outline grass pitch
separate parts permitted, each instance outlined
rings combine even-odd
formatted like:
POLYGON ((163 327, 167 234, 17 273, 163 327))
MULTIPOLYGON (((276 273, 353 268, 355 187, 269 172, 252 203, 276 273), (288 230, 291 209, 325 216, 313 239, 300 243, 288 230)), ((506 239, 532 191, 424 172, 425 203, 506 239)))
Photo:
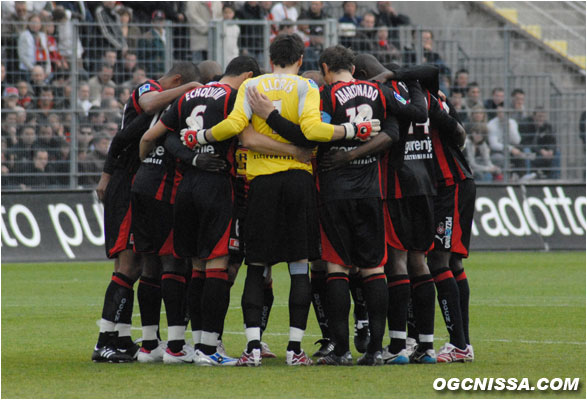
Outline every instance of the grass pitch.
MULTIPOLYGON (((286 267, 274 267, 275 302, 264 339, 278 355, 277 360, 264 360, 261 368, 208 368, 185 365, 176 366, 131 364, 123 365, 95 364, 90 361, 91 351, 96 339, 104 292, 112 270, 112 263, 16 264, 2 265, 2 312, 1 397, 6 398, 335 398, 538 397, 585 398, 585 314, 586 286, 585 253, 474 253, 465 264, 471 287, 471 335, 476 357, 475 362, 466 364, 365 367, 325 367, 291 368, 284 365, 288 327, 287 302, 289 283, 286 267), (582 378, 578 392, 464 392, 434 391, 432 384, 437 377, 450 378, 482 377, 529 378, 534 385, 539 378, 582 378)), ((242 270, 231 294, 231 306, 227 317, 224 340, 228 353, 237 357, 245 346, 240 305, 244 274, 242 270)), ((319 338, 319 330, 312 309, 303 347, 310 353, 316 350, 312 343, 319 338)), ((437 308, 436 317, 436 349, 447 340, 447 333, 437 308)), ((132 337, 140 337, 138 307, 135 300, 132 337)), ((162 314, 162 329, 166 319, 162 314)))

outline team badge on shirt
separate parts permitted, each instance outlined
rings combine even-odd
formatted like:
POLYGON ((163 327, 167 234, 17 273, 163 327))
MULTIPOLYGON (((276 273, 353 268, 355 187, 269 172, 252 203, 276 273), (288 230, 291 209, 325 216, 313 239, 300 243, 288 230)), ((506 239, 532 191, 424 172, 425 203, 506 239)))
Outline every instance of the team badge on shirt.
POLYGON ((401 95, 394 91, 393 93, 395 98, 402 104, 405 105, 407 104, 407 102, 401 95))
POLYGON ((151 88, 150 84, 147 83, 139 88, 139 96, 140 96, 144 93, 150 90, 151 88))
POLYGON ((312 88, 314 88, 318 89, 318 86, 312 79, 308 79, 309 83, 312 88))

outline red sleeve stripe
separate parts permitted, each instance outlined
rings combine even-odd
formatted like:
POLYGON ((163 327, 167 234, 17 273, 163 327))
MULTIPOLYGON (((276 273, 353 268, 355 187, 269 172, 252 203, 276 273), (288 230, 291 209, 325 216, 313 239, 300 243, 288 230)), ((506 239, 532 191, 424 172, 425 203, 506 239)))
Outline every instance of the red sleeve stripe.
POLYGON ((222 85, 225 89, 226 91, 224 107, 224 118, 226 119, 228 115, 228 104, 229 100, 232 90, 228 85, 222 85))
POLYGON ((136 113, 140 115, 142 112, 142 110, 138 103, 136 99, 136 91, 133 91, 132 95, 133 105, 135 109, 136 113))
POLYGON ((148 82, 154 85, 159 92, 162 91, 162 87, 161 86, 157 81, 153 80, 149 80, 148 82))
POLYGON ((392 81, 392 86, 397 93, 400 94, 400 91, 398 87, 397 81, 393 80, 395 81, 392 81))
POLYGON ((161 122, 161 124, 162 124, 169 130, 175 132, 175 130, 174 129, 169 127, 160 119, 159 122, 161 122))

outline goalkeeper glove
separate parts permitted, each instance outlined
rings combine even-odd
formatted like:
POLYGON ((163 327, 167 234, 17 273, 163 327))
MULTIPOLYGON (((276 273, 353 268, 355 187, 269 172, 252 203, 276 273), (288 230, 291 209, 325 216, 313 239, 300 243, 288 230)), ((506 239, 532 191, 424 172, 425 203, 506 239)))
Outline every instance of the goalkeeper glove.
POLYGON ((208 143, 205 138, 205 129, 196 130, 192 130, 185 128, 180 133, 180 138, 183 144, 187 147, 192 150, 195 148, 208 143))
POLYGON ((381 129, 380 125, 380 121, 377 119, 374 119, 361 122, 352 122, 341 124, 345 129, 345 139, 350 140, 354 139, 364 142, 377 135, 381 129))

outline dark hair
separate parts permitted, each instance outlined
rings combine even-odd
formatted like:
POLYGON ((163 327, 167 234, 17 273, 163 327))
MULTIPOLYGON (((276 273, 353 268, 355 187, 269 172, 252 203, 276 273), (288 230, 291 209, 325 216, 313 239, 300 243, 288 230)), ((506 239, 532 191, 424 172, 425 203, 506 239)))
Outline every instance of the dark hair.
POLYGON ((336 45, 331 47, 326 48, 320 55, 318 63, 323 74, 324 72, 322 64, 325 63, 331 72, 336 72, 345 70, 351 72, 353 71, 353 63, 355 56, 351 50, 341 45, 336 45))
POLYGON ((479 87, 479 84, 476 82, 470 82, 469 84, 468 82, 467 89, 467 90, 473 87, 479 87))
POLYGON ((182 61, 174 64, 170 70, 164 75, 168 77, 178 74, 181 76, 181 84, 183 84, 194 81, 198 81, 200 78, 200 73, 197 65, 189 61, 182 61))
POLYGON ((455 75, 455 80, 460 74, 464 73, 469 74, 469 71, 467 69, 463 68, 457 71, 455 75))
POLYGON ((517 88, 513 89, 511 93, 511 97, 516 96, 514 95, 520 94, 525 95, 525 92, 520 88, 517 88))
POLYGON ((492 90, 492 94, 496 94, 495 93, 500 91, 503 92, 504 92, 504 89, 500 87, 496 87, 492 90))
POLYGON ((357 8, 358 8, 357 2, 355 1, 343 1, 342 6, 343 10, 345 6, 348 3, 354 3, 357 8))
POLYGON ((272 42, 269 49, 270 55, 270 59, 273 63, 273 64, 284 68, 297 62, 304 54, 305 46, 301 38, 296 34, 279 34, 272 42))
POLYGON ((237 76, 247 72, 252 71, 253 73, 253 77, 260 75, 260 69, 258 63, 252 56, 244 56, 239 56, 232 59, 227 66, 225 71, 225 75, 230 76, 237 76))

